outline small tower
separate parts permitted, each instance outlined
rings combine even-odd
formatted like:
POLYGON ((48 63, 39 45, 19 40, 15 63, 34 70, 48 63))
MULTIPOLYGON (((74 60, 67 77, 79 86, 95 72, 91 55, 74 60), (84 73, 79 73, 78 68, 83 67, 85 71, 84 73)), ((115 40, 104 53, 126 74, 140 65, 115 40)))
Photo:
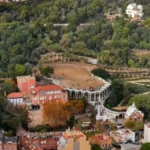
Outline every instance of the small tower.
POLYGON ((97 104, 97 109, 96 122, 96 126, 97 128, 101 128, 102 127, 103 117, 102 113, 103 111, 103 107, 101 102, 97 104))

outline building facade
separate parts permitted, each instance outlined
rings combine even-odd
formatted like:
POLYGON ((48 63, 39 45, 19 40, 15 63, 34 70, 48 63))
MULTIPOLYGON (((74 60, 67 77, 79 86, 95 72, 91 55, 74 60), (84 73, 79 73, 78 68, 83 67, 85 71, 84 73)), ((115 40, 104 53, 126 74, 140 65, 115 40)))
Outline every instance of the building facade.
POLYGON ((98 135, 97 135, 90 137, 90 143, 92 144, 96 144, 100 146, 102 150, 103 149, 111 149, 112 145, 112 141, 110 137, 110 136, 104 134, 100 134, 98 135))
POLYGON ((17 150, 17 137, 8 137, 3 135, 4 133, 5 132, 0 132, 0 150, 17 150))
POLYGON ((88 140, 86 140, 86 137, 82 132, 74 130, 73 131, 67 130, 67 131, 63 133, 59 140, 57 144, 58 144, 58 146, 57 150, 91 150, 91 146, 88 140))
POLYGON ((143 11, 143 6, 142 5, 138 5, 135 3, 131 3, 133 4, 130 4, 127 6, 126 13, 129 17, 136 18, 142 18, 144 14, 143 11))
POLYGON ((58 85, 53 85, 55 84, 40 86, 36 86, 36 82, 35 77, 31 76, 18 76, 17 79, 17 85, 20 91, 20 92, 11 93, 8 95, 7 96, 8 101, 13 104, 16 105, 25 105, 29 107, 30 109, 31 105, 41 105, 41 106, 46 103, 50 102, 52 100, 60 101, 64 103, 67 102, 68 98, 68 93, 63 88, 58 85))
POLYGON ((53 100, 64 102, 64 103, 67 102, 68 98, 68 96, 67 92, 63 90, 60 86, 56 85, 47 85, 45 86, 39 86, 34 89, 31 91, 31 95, 30 98, 33 105, 42 105, 49 102, 53 100))
POLYGON ((23 92, 27 92, 31 90, 36 87, 36 81, 34 76, 17 76, 17 85, 20 91, 23 92))
POLYGON ((135 133, 132 131, 128 129, 122 129, 115 131, 111 131, 110 134, 111 137, 115 143, 124 143, 130 140, 130 141, 135 142, 135 133))
POLYGON ((150 123, 146 123, 145 125, 144 123, 144 142, 147 143, 145 142, 150 142, 150 123))
POLYGON ((22 149, 27 150, 46 150, 44 149, 48 150, 52 149, 53 150, 57 150, 57 143, 61 135, 61 133, 52 134, 52 133, 47 132, 45 133, 31 133, 21 134, 19 138, 19 144, 22 149))
POLYGON ((8 101, 14 105, 24 105, 24 96, 22 92, 17 92, 15 93, 11 93, 7 95, 7 97, 8 101))
POLYGON ((124 122, 126 122, 130 120, 132 121, 139 122, 143 122, 144 115, 145 114, 141 112, 141 111, 137 109, 134 103, 130 106, 129 106, 124 116, 124 120, 125 118, 124 122))

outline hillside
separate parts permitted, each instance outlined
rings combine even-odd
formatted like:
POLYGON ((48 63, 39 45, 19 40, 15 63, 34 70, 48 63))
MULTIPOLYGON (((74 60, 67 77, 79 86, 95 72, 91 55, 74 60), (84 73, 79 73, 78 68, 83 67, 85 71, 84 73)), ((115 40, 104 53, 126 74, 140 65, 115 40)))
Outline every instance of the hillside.
POLYGON ((144 56, 139 60, 132 49, 149 50, 150 48, 150 22, 148 17, 150 16, 150 5, 148 0, 136 0, 136 2, 144 5, 145 14, 144 21, 139 23, 131 21, 124 14, 126 6, 132 1, 128 0, 89 0, 56 0, 42 1, 36 0, 34 1, 29 1, 25 3, 0 3, 0 66, 1 70, 0 74, 1 78, 7 76, 14 77, 17 75, 30 74, 32 66, 37 63, 40 58, 40 55, 53 50, 57 51, 68 52, 75 54, 95 57, 98 56, 101 63, 112 66, 146 67, 150 66, 149 56, 144 56), (118 17, 112 22, 106 19, 105 14, 109 11, 115 11, 121 7, 122 17, 118 17), (57 27, 53 24, 62 24, 67 22, 69 26, 61 26, 57 27))

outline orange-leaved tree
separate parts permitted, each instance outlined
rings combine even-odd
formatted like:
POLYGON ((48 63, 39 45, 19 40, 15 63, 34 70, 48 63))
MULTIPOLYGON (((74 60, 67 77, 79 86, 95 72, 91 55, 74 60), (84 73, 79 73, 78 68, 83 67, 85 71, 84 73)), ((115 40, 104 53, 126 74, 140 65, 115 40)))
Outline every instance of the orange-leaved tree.
POLYGON ((60 125, 65 125, 67 121, 70 118, 71 114, 78 113, 82 112, 84 108, 84 104, 83 101, 79 100, 72 100, 65 103, 63 103, 59 101, 52 100, 50 103, 46 103, 44 106, 43 111, 43 116, 46 122, 47 122, 51 125, 50 126, 56 127, 60 125))
POLYGON ((49 103, 47 103, 44 105, 43 112, 43 116, 45 119, 50 125, 51 126, 56 127, 60 125, 65 125, 67 120, 69 119, 71 114, 70 113, 70 112, 64 109, 64 106, 65 104, 59 101, 58 102, 54 100, 49 103))
POLYGON ((65 110, 69 111, 71 113, 78 113, 82 112, 84 108, 84 104, 82 100, 73 100, 66 102, 64 106, 65 108, 65 110))

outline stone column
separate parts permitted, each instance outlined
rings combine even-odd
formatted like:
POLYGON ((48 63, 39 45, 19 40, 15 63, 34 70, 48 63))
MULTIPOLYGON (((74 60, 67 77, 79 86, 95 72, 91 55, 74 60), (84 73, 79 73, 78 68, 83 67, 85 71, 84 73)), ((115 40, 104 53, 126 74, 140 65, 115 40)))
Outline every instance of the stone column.
POLYGON ((91 102, 91 93, 88 93, 88 101, 91 102))
POLYGON ((94 101, 96 101, 96 93, 94 93, 94 101))

